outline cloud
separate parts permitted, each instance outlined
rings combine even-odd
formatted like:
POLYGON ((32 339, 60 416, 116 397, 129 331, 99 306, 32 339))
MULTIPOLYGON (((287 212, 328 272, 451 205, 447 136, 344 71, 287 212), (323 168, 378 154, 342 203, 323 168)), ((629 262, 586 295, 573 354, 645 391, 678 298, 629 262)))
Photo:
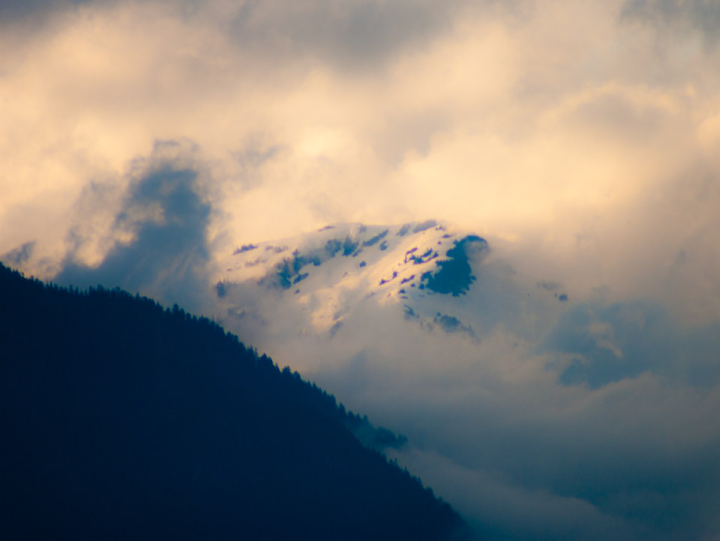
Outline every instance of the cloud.
POLYGON ((413 2, 402 0, 398 2, 384 2, 353 0, 339 4, 322 0, 303 0, 290 4, 277 1, 247 2, 241 6, 231 24, 231 32, 241 46, 261 49, 263 53, 302 58, 309 56, 328 62, 340 70, 353 70, 366 68, 386 61, 402 51, 414 46, 421 46, 438 35, 450 29, 450 13, 457 2, 439 4, 427 1, 413 2))
MULTIPOLYGON (((517 337, 496 332, 476 347, 456 336, 424 335, 413 328, 384 319, 373 324, 345 320, 344 328, 333 337, 334 344, 304 348, 309 343, 290 339, 287 348, 296 347, 294 357, 309 376, 330 389, 350 408, 365 411, 376 421, 408 436, 411 447, 394 455, 479 527, 479 531, 492 539, 520 539, 539 532, 550 537, 570 536, 575 539, 667 539, 698 538, 704 527, 715 528, 720 474, 716 464, 718 424, 714 411, 718 404, 718 387, 709 381, 697 388, 680 384, 684 377, 654 376, 652 370, 641 375, 628 373, 597 389, 578 386, 565 387, 557 380, 559 372, 545 368, 551 360, 563 358, 555 352, 537 357, 515 344, 517 337), (373 336, 373 344, 348 359, 357 341, 347 336, 373 336)), ((286 352, 277 358, 290 358, 286 352)), ((708 345, 714 338, 705 336, 708 345)))
MULTIPOLYGON (((100 284, 106 287, 120 287, 132 293, 142 292, 166 303, 177 302, 191 310, 202 311, 207 302, 208 280, 205 270, 209 260, 208 231, 211 208, 203 197, 198 170, 190 165, 182 163, 186 149, 179 142, 159 142, 149 159, 136 162, 137 171, 130 184, 129 193, 123 197, 118 213, 111 220, 109 230, 102 232, 94 238, 86 236, 90 233, 77 228, 71 232, 73 247, 62 266, 62 271, 53 278, 59 284, 84 288, 100 284), (106 252, 98 255, 86 253, 111 243, 106 252), (83 260, 95 256, 99 262, 94 265, 83 260)), ((86 196, 95 204, 100 199, 92 190, 86 196)))
MULTIPOLYGON (((0 220, 23 204, 30 204, 36 235, 52 236, 37 218, 70 207, 83 186, 99 178, 119 177, 129 160, 147 151, 155 139, 192 138, 207 156, 223 193, 213 204, 223 209, 236 245, 337 221, 393 222, 434 216, 451 218, 483 233, 523 239, 542 230, 542 241, 560 249, 596 219, 602 224, 616 220, 623 206, 642 205, 660 176, 684 176, 688 161, 698 162, 698 132, 709 160, 715 143, 710 97, 714 82, 694 76, 708 58, 662 68, 671 79, 656 81, 652 65, 665 65, 667 58, 647 55, 645 34, 622 26, 620 3, 550 3, 534 10, 520 1, 507 8, 488 1, 480 4, 354 1, 330 8, 319 0, 296 3, 258 2, 233 3, 220 0, 172 5, 164 2, 88 4, 63 18, 54 31, 21 38, 25 55, 4 56, 3 94, 13 104, 2 131, 7 134, 3 188, 8 197, 0 209, 0 220), (54 191, 53 205, 40 199, 54 191)), ((6 227, 15 238, 1 246, 6 251, 28 241, 16 232, 28 228, 6 227)), ((53 216, 54 230, 64 216, 53 216)))
POLYGON ((715 353, 720 345, 720 321, 707 326, 686 328, 682 321, 673 320, 661 306, 635 301, 610 305, 594 304, 583 304, 575 306, 563 315, 556 328, 546 341, 545 349, 565 353, 573 357, 571 363, 561 372, 560 381, 565 384, 586 384, 595 389, 613 382, 636 377, 646 372, 652 372, 690 385, 714 387, 720 383, 720 368, 717 364, 715 353))
POLYGON ((2 255, 0 259, 5 265, 16 267, 21 267, 29 261, 33 253, 35 242, 27 242, 21 246, 2 255))
POLYGON ((412 471, 424 471, 424 479, 452 501, 459 502, 459 511, 467 518, 480 539, 493 540, 507 540, 535 538, 540 533, 549 538, 595 539, 599 540, 611 538, 620 539, 639 538, 640 528, 629 521, 610 516, 584 500, 571 497, 562 497, 542 489, 532 490, 516 485, 494 472, 480 471, 459 466, 443 457, 413 449, 389 452, 401 461, 412 471))
POLYGON ((55 14, 62 9, 68 9, 79 4, 85 3, 85 0, 30 0, 22 2, 16 2, 12 0, 2 0, 0 3, 0 20, 4 26, 12 22, 21 21, 28 18, 43 18, 49 15, 55 14))
POLYGON ((628 0, 623 10, 623 16, 630 20, 645 22, 666 27, 685 28, 694 29, 701 32, 708 45, 714 46, 717 41, 717 31, 720 26, 720 7, 714 2, 703 0, 628 0))
POLYGON ((705 403, 692 391, 663 389, 663 383, 647 377, 608 388, 603 393, 564 391, 514 363, 506 352, 501 356, 458 355, 458 350, 433 353, 430 358, 443 361, 436 371, 428 369, 428 356, 406 347, 402 359, 383 345, 366 353, 363 365, 353 363, 346 374, 340 368, 334 377, 310 373, 333 388, 343 401, 406 435, 426 458, 399 453, 398 459, 481 527, 480 531, 498 539, 514 539, 540 532, 550 535, 571 535, 576 539, 599 539, 614 531, 617 537, 632 539, 670 539, 696 535, 698 527, 712 519, 717 499, 717 470, 713 457, 719 451, 712 435, 718 428, 712 418, 717 396, 705 403), (492 363, 503 365, 504 375, 492 363))

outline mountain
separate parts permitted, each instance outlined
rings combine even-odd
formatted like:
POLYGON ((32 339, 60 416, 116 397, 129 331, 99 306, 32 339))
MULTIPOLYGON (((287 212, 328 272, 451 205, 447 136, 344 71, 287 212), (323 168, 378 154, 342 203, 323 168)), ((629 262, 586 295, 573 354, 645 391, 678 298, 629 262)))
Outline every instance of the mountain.
MULTIPOLYGON (((401 440, 346 411, 334 398, 286 368, 282 371, 266 356, 260 356, 210 320, 189 315, 176 306, 166 310, 150 299, 101 288, 80 292, 29 280, 0 264, 0 479, 0 538, 5 539, 423 539, 463 538, 464 526, 458 515, 411 475, 357 439, 379 446, 402 444, 401 440)), ((286 288, 301 274, 277 276, 271 287, 286 288)))
MULTIPOLYGON (((333 337, 360 313, 385 318, 390 310, 398 318, 413 321, 428 331, 435 329, 445 333, 462 335, 471 340, 479 340, 484 332, 491 330, 492 311, 488 309, 488 291, 502 286, 497 279, 490 287, 474 287, 478 275, 494 275, 515 271, 484 265, 492 251, 487 241, 473 232, 459 230, 446 223, 428 220, 392 226, 368 226, 361 224, 336 224, 315 232, 277 241, 245 244, 219 260, 214 278, 218 316, 230 328, 248 332, 254 337, 275 334, 262 343, 271 347, 282 336, 315 335, 333 337)), ((546 282, 537 284, 532 293, 542 298, 541 302, 558 304, 569 300, 559 284, 546 282)), ((504 305, 518 293, 514 285, 512 291, 504 291, 502 301, 504 305)))
MULTIPOLYGON (((557 396, 573 390, 557 389, 557 373, 564 370, 564 359, 552 362, 541 350, 561 319, 570 315, 575 303, 554 272, 524 264, 511 242, 435 220, 392 225, 336 224, 280 240, 246 242, 218 255, 208 297, 216 306, 214 317, 232 331, 334 392, 352 409, 364 411, 381 424, 405 435, 409 440, 403 448, 387 450, 390 456, 425 480, 473 522, 473 527, 489 539, 513 539, 508 530, 525 523, 526 515, 509 502, 507 515, 495 515, 487 508, 499 505, 495 494, 522 493, 528 470, 534 474, 532 490, 545 488, 538 480, 544 473, 531 454, 535 441, 517 446, 514 441, 528 441, 519 420, 543 410, 534 401, 536 396, 557 396), (510 472, 502 482, 493 477, 495 471, 510 472)), ((555 448, 549 456, 562 456, 555 448)))

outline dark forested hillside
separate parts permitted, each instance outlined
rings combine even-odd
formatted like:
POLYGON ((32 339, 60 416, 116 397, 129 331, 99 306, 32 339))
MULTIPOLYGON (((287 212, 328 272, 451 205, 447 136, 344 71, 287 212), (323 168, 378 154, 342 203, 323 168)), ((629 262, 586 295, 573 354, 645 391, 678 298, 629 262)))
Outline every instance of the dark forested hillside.
POLYGON ((386 460, 383 455, 360 444, 350 429, 363 421, 337 406, 334 398, 287 370, 280 371, 267 356, 260 356, 207 319, 193 317, 176 308, 167 311, 153 301, 116 290, 70 291, 27 279, 0 264, 0 539, 444 539, 456 536, 463 523, 448 505, 438 501, 419 481, 386 460))

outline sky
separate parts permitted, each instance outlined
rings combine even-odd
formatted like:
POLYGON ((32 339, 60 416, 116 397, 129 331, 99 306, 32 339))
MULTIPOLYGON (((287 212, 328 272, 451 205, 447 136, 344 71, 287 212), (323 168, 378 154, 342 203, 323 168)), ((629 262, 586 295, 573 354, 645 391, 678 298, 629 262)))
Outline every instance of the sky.
MULTIPOLYGON (((453 411, 450 393, 443 394, 432 447, 403 457, 462 500, 461 511, 477 507, 490 510, 476 520, 497 526, 499 539, 528 534, 510 527, 526 516, 529 531, 595 532, 600 539, 615 531, 628 538, 717 539, 718 473, 708 457, 718 446, 716 340, 720 309, 720 4, 709 0, 348 0, 0 1, 0 259, 38 277, 84 286, 99 282, 121 286, 199 312, 212 313, 206 293, 217 260, 241 244, 291 236, 337 222, 395 224, 436 217, 481 235, 523 276, 551 277, 564 284, 574 304, 521 355, 510 345, 521 330, 511 328, 486 339, 482 356, 506 359, 500 373, 481 362, 470 381, 487 376, 505 391, 468 394, 464 407, 496 408, 506 428, 472 414, 482 436, 526 446, 533 435, 551 440, 533 456, 472 442, 473 457, 461 457, 459 434, 472 429, 462 423, 442 432, 453 411), (562 370, 563 382, 539 366, 582 350, 586 370, 562 370), (611 351, 638 359, 632 370, 616 362, 614 375, 591 368, 611 351), (586 482, 596 493, 583 493, 582 480, 592 461, 607 462, 608 483, 586 482), (576 466, 577 477, 552 475, 564 462, 576 466), (641 522, 628 526, 622 510, 634 509, 641 522), (522 407, 546 414, 542 420, 518 414, 522 407), (582 439, 560 437, 586 426, 582 439), (436 442, 443 436, 454 449, 443 451, 436 442)), ((382 418, 403 428, 431 418, 433 402, 416 399, 418 385, 430 385, 438 373, 429 366, 391 404, 407 403, 407 414, 382 418)), ((454 390, 467 374, 460 365, 475 355, 458 345, 457 364, 448 373, 454 390)), ((368 393, 355 403, 381 416, 390 391, 375 399, 368 393)), ((325 380, 354 400, 347 378, 325 374, 325 380)), ((500 313, 513 303, 510 288, 506 298, 492 298, 500 313)), ((397 355, 389 339, 377 358, 397 355)))

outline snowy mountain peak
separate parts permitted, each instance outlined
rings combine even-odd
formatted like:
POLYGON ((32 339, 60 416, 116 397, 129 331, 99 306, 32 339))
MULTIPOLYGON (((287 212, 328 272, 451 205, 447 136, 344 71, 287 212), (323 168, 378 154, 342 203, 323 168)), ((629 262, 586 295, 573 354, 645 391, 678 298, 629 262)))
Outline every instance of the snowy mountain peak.
POLYGON ((342 326, 348 314, 369 301, 381 305, 398 305, 398 316, 417 320, 426 325, 438 325, 447 332, 464 332, 474 337, 472 327, 463 323, 454 315, 447 314, 449 305, 459 304, 451 299, 467 295, 476 279, 476 270, 489 250, 488 243, 477 235, 459 231, 446 223, 428 220, 392 226, 368 226, 361 224, 338 224, 325 227, 315 232, 277 241, 255 243, 239 247, 222 260, 216 282, 218 300, 230 316, 261 324, 275 317, 276 310, 267 310, 267 304, 272 299, 281 304, 283 313, 300 310, 303 332, 334 335, 342 326), (435 297, 449 297, 444 301, 430 301, 435 297), (256 308, 260 302, 266 306, 261 311, 256 308))
POLYGON ((446 225, 431 221, 386 227, 357 224, 345 224, 328 226, 314 233, 280 241, 245 245, 234 250, 232 256, 223 260, 225 270, 220 277, 220 283, 237 283, 258 278, 258 284, 283 290, 294 289, 296 294, 306 288, 302 282, 317 274, 337 285, 350 274, 354 278, 363 277, 370 284, 376 280, 378 287, 387 285, 388 290, 417 287, 438 293, 458 295, 466 292, 474 279, 469 261, 488 249, 487 241, 476 235, 460 236, 449 231, 446 225), (326 272, 330 261, 333 272, 326 272), (405 286, 393 289, 389 284, 405 286), (336 276, 341 269, 343 274, 336 276))

